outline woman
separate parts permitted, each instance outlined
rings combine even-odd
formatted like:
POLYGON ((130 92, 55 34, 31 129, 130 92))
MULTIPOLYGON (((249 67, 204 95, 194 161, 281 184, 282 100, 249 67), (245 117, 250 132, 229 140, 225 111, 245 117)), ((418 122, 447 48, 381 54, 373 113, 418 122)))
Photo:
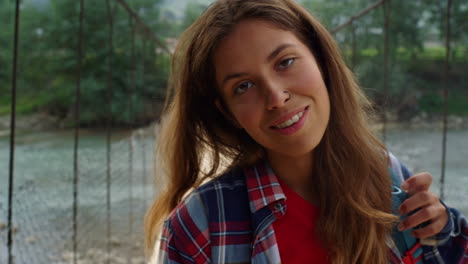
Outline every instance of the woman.
MULTIPOLYGON (((392 229, 399 218, 392 213, 392 201, 390 167, 393 174, 409 177, 408 173, 371 132, 368 126, 366 112, 370 105, 343 61, 333 39, 323 26, 292 0, 221 0, 214 3, 180 38, 174 59, 173 78, 175 93, 164 120, 160 137, 160 157, 168 179, 164 191, 148 212, 146 220, 148 250, 153 249, 158 227, 165 218, 161 241, 160 263, 354 263, 400 263, 406 252, 399 252, 391 239, 392 229)), ((402 186, 412 195, 400 207, 401 216, 419 209, 399 224, 400 231, 410 229, 422 224, 426 226, 414 230, 413 237, 451 244, 455 223, 466 226, 466 221, 453 209, 447 209, 429 189, 432 177, 428 174, 419 174, 408 179, 402 186)), ((443 247, 425 248, 426 263, 441 257, 428 250, 445 252, 443 247)), ((455 254, 464 253, 461 247, 455 254)))

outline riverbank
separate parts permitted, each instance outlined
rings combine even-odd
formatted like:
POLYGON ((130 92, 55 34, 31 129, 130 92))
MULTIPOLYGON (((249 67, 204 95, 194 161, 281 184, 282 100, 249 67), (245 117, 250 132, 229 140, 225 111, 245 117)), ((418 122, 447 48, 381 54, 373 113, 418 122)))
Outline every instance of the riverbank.
MULTIPOLYGON (((16 117, 15 124, 15 129, 19 131, 23 131, 32 132, 39 131, 56 130, 62 128, 60 120, 44 112, 27 115, 21 115, 16 117)), ((0 116, 0 137, 4 136, 8 136, 10 133, 11 118, 9 115, 0 116)))
MULTIPOLYGON (((383 129, 385 126, 385 129, 443 129, 444 125, 444 121, 443 116, 430 116, 423 112, 420 114, 407 121, 401 121, 395 118, 390 117, 384 122, 380 119, 371 121, 371 125, 373 129, 378 131, 383 129)), ((464 129, 468 128, 468 116, 447 115, 447 129, 464 129)))
MULTIPOLYGON (((431 116, 424 112, 423 112, 407 121, 401 121, 389 114, 385 123, 378 119, 374 119, 370 122, 373 129, 378 131, 384 128, 387 129, 397 128, 404 129, 418 129, 422 128, 431 129, 443 129, 443 116, 431 116)), ((28 115, 17 116, 15 124, 16 130, 20 132, 24 132, 28 133, 33 132, 62 130, 66 129, 63 121, 46 113, 42 112, 28 115)), ((449 115, 447 118, 447 127, 450 129, 463 129, 468 128, 468 116, 449 115)), ((0 137, 7 136, 10 134, 10 116, 0 116, 0 137)), ((102 130, 102 128, 87 128, 84 130, 102 130)), ((152 124, 146 127, 148 128, 152 128, 156 122, 152 124)), ((125 129, 118 129, 121 130, 129 130, 129 128, 125 129)))
MULTIPOLYGON (((62 120, 43 112, 26 115, 21 115, 16 117, 15 124, 15 129, 17 134, 21 134, 34 132, 59 131, 64 131, 73 129, 74 128, 67 127, 64 120, 62 120)), ((10 128, 11 116, 0 116, 0 137, 10 136, 10 128)), ((104 124, 103 127, 92 127, 84 128, 80 129, 81 133, 86 132, 92 133, 101 131, 105 130, 104 124)), ((125 131, 129 132, 134 129, 128 127, 126 128, 113 128, 113 131, 125 132, 125 131)), ((149 134, 148 130, 153 127, 155 123, 153 123, 143 128, 145 136, 149 134)), ((139 130, 142 128, 138 128, 139 130)))
MULTIPOLYGON (((74 185, 73 163, 74 131, 69 129, 41 132, 23 133, 16 137, 13 202, 13 224, 15 232, 13 238, 13 253, 16 263, 71 263, 73 258, 74 188, 77 187, 76 241, 77 257, 78 263, 105 263, 109 255, 109 263, 144 263, 143 228, 144 214, 156 193, 152 183, 153 161, 153 138, 145 133, 150 130, 113 131, 109 157, 105 131, 97 131, 84 129, 80 131, 79 150, 77 154, 79 176, 78 185, 74 185), (108 172, 106 166, 110 168, 108 172)), ((6 263, 6 234, 8 188, 0 188, 0 263, 6 263)), ((6 138, 0 138, 0 148, 7 154, 8 142, 6 138)), ((0 166, 8 168, 8 155, 0 155, 0 166)))
MULTIPOLYGON (((109 223, 111 228, 110 251, 110 263, 144 263, 143 240, 142 226, 144 214, 156 193, 151 183, 153 138, 125 137, 112 143, 111 148, 110 221, 107 220, 107 202, 106 145, 105 134, 83 129, 80 135, 80 150, 78 154, 80 176, 78 192, 78 213, 77 217, 78 245, 78 263, 104 263, 107 259, 107 227, 109 223), (131 145, 133 155, 129 155, 131 145), (133 161, 129 167, 130 156, 133 161), (129 173, 130 167, 133 173, 129 173)), ((73 258, 72 249, 72 201, 73 130, 66 131, 25 133, 17 138, 16 158, 15 165, 14 224, 16 231, 14 237, 14 245, 15 263, 71 263, 73 258)), ((386 142, 389 148, 412 172, 429 171, 434 175, 433 190, 437 193, 440 189, 441 131, 432 123, 431 129, 399 129, 391 120, 387 125, 386 142)), ((448 131, 446 176, 444 185, 446 190, 444 202, 468 215, 468 206, 465 202, 468 198, 467 183, 468 129, 452 130, 448 131)), ((1 243, 6 240, 5 226, 1 224, 6 222, 6 188, 0 191, 0 263, 4 263, 7 246, 1 243)), ((132 131, 138 135, 142 133, 152 133, 153 129, 145 128, 132 131)), ((8 164, 7 155, 0 155, 0 164, 8 164)), ((7 140, 0 140, 0 149, 7 149, 7 140)), ((113 139, 118 139, 118 133, 113 132, 113 139)))

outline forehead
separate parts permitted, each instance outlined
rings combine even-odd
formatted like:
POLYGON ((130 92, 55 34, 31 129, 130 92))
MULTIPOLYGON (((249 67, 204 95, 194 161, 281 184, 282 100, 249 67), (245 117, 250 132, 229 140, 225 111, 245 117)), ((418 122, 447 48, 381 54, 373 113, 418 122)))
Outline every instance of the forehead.
POLYGON ((293 32, 284 29, 270 22, 257 19, 251 19, 242 21, 236 25, 233 29, 219 44, 214 53, 214 59, 217 75, 222 74, 228 71, 239 71, 255 62, 262 61, 268 56, 270 52, 280 45, 287 44, 291 44, 295 46, 305 46, 296 36, 293 32))
POLYGON ((253 40, 258 41, 264 39, 268 39, 286 37, 283 35, 287 35, 291 37, 295 35, 293 33, 269 21, 264 20, 260 19, 246 19, 237 23, 226 37, 222 39, 218 46, 218 49, 224 46, 233 45, 245 45, 245 43, 253 40))

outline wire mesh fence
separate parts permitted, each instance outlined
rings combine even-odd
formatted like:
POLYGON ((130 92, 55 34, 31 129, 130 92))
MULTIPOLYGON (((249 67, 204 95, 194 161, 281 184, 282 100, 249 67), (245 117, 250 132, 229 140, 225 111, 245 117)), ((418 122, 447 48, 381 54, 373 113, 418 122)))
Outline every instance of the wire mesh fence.
MULTIPOLYGON (((111 207, 110 222, 106 216, 106 173, 105 168, 106 150, 104 135, 84 135, 80 146, 79 157, 78 211, 77 224, 77 255, 78 263, 144 263, 143 240, 143 218, 149 201, 153 199, 154 191, 151 180, 154 141, 150 134, 144 134, 140 130, 136 132, 126 133, 124 138, 113 140, 111 147, 111 164, 110 201, 111 207), (110 237, 107 236, 107 226, 111 227, 110 237), (106 249, 109 243, 111 252, 106 249)), ((13 249, 14 263, 72 263, 73 258, 72 223, 73 204, 72 187, 72 138, 70 133, 56 139, 57 135, 46 135, 41 139, 37 139, 33 142, 28 142, 28 137, 20 138, 26 143, 17 145, 18 157, 15 164, 17 182, 14 193, 13 236, 13 249)), ((6 228, 6 188, 1 188, 0 193, 0 223, 2 227, 0 234, 0 263, 7 263, 6 228)))
MULTIPOLYGON (((153 133, 146 130, 136 130, 113 134, 109 155, 110 181, 107 181, 107 150, 105 133, 81 131, 78 149, 78 181, 76 256, 74 250, 73 231, 73 132, 57 133, 29 133, 18 135, 15 158, 15 183, 13 193, 13 249, 14 263, 73 263, 75 255, 78 263, 144 263, 143 240, 143 216, 154 195, 150 177, 153 172, 153 133)), ((421 27, 407 27, 404 10, 412 10, 405 5, 421 5, 423 26, 429 20, 424 18, 432 10, 418 2, 391 1, 390 18, 384 15, 383 3, 387 1, 354 1, 359 4, 353 7, 330 3, 329 10, 333 12, 329 29, 347 26, 334 35, 350 67, 369 96, 373 98, 383 114, 384 120, 412 122, 428 115, 437 120, 447 115, 441 111, 442 91, 450 86, 452 106, 466 104, 466 74, 462 73, 468 61, 468 50, 461 43, 463 38, 453 40, 454 49, 451 59, 455 66, 450 70, 446 84, 441 76, 430 74, 449 54, 438 54, 450 49, 442 47, 440 36, 421 27), (415 48, 416 44, 404 41, 408 35, 421 37, 425 52, 415 48), (385 61, 385 45, 390 45, 389 59, 385 61), (388 38, 384 38, 385 31, 390 31, 388 38), (351 18, 349 25, 344 19, 351 18)), ((87 125, 97 125, 88 120, 90 116, 102 121, 110 113, 120 117, 117 121, 130 127, 134 126, 134 114, 145 117, 152 116, 154 108, 147 109, 148 101, 156 101, 155 94, 163 98, 167 79, 165 64, 169 58, 168 51, 137 15, 143 15, 148 8, 138 6, 138 1, 111 1, 116 21, 112 44, 108 44, 108 30, 104 0, 87 10, 84 21, 85 35, 84 40, 82 86, 87 88, 87 94, 83 92, 82 122, 87 125), (90 99, 104 97, 107 88, 108 54, 113 54, 114 75, 113 79, 115 104, 110 111, 101 104, 92 104, 90 99), (139 92, 136 98, 132 92, 135 87, 139 92)), ((414 171, 427 170, 434 174, 434 191, 445 184, 447 189, 446 202, 468 214, 466 202, 468 198, 466 170, 466 131, 431 130, 402 131, 398 130, 389 131, 388 142, 389 149, 414 171), (440 145, 441 137, 448 134, 447 160, 447 182, 439 184, 440 157, 446 152, 440 145)), ((40 69, 45 72, 20 76, 21 87, 47 87, 29 97, 41 97, 41 94, 74 89, 75 47, 78 40, 73 36, 56 40, 57 46, 43 40, 78 31, 78 19, 57 29, 50 25, 61 25, 52 19, 34 31, 38 46, 20 46, 20 55, 29 52, 33 55, 20 57, 20 69, 40 69), (54 56, 39 57, 35 55, 52 53, 52 49, 54 56)), ((0 177, 0 263, 8 263, 7 231, 8 183, 5 177, 0 177)), ((54 1, 58 20, 77 16, 77 1, 54 1)), ((0 168, 0 172, 7 172, 9 141, 0 139, 0 168)), ((309 2, 312 12, 328 1, 300 1, 305 4, 309 2)), ((432 18, 443 21, 442 7, 432 18)), ((23 21, 26 28, 31 29, 31 24, 40 23, 23 21)), ((170 28, 158 28, 158 34, 170 28)), ((465 5, 458 3, 460 11, 465 5)), ((72 115, 64 117, 70 122, 72 115)), ((326 8, 317 15, 328 12, 326 8)), ((467 24, 459 22, 459 28, 467 24)), ((25 96, 26 88, 20 95, 25 96)))

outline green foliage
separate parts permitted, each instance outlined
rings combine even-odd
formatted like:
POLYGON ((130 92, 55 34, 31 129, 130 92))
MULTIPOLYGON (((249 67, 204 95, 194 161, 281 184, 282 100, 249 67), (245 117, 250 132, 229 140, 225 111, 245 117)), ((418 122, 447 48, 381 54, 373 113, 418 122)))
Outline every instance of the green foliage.
MULTIPOLYGON (((162 17, 161 21, 164 29, 164 36, 176 38, 194 22, 202 13, 207 7, 207 1, 197 0, 188 0, 188 1, 183 10, 182 18, 178 18, 176 14, 172 11, 168 9, 164 9, 162 12, 162 17)), ((182 4, 181 3, 179 7, 180 9, 182 4)))
POLYGON ((188 28, 200 15, 206 8, 207 6, 198 2, 190 1, 185 8, 184 19, 182 23, 182 29, 188 28))
MULTIPOLYGON (((110 117, 115 125, 127 125, 145 121, 141 115, 145 105, 154 103, 154 97, 165 93, 170 62, 167 55, 155 53, 156 46, 146 34, 117 2, 109 0, 113 14, 113 44, 111 49, 109 42, 110 25, 106 1, 86 2, 85 7, 83 30, 83 51, 81 77, 81 125, 100 125, 110 117), (147 44, 144 48, 143 38, 147 44), (109 74, 112 65, 112 75, 109 74), (134 45, 132 54, 132 41, 134 45)), ((46 111, 61 118, 71 119, 74 109, 75 98, 78 76, 78 55, 79 1, 67 0, 50 0, 46 6, 39 6, 33 1, 24 0, 21 11, 18 77, 18 112, 23 113, 38 111, 46 111)), ((13 44, 13 19, 14 9, 10 1, 0 1, 0 21, 8 25, 7 30, 0 31, 0 44, 9 48, 0 50, 0 62, 2 66, 0 72, 1 114, 7 114, 9 110, 11 67, 11 51, 13 44)), ((128 0, 127 2, 156 35, 163 25, 158 21, 161 0, 128 0)))
MULTIPOLYGON (((421 97, 419 101, 421 109, 422 110, 430 114, 438 114, 443 113, 444 101, 443 97, 440 93, 432 92, 428 92, 421 97)), ((466 105, 468 101, 468 96, 457 91, 447 97, 447 112, 451 114, 468 115, 468 109, 466 105)))
POLYGON ((1 27, 0 34, 0 104, 1 108, 4 104, 4 99, 10 92, 11 83, 12 63, 12 51, 14 35, 13 30, 13 26, 11 22, 9 22, 13 20, 14 9, 14 5, 12 1, 0 1, 0 23, 1 27))
MULTIPOLYGON (((414 1, 391 1, 389 16, 390 20, 390 28, 388 36, 388 59, 389 65, 387 73, 389 80, 385 87, 384 80, 384 7, 380 6, 338 32, 334 35, 350 68, 355 72, 360 83, 377 105, 400 110, 411 98, 415 98, 420 110, 429 111, 441 111, 440 99, 439 95, 444 86, 444 67, 446 52, 444 45, 445 41, 445 25, 446 5, 445 1, 427 0, 416 0, 414 1)), ((468 24, 466 18, 468 14, 468 1, 454 1, 452 8, 452 24, 450 62, 452 66, 449 75, 449 86, 454 95, 449 98, 449 113, 467 113, 468 109, 466 84, 468 79, 462 69, 466 69, 468 61, 468 24)), ((372 4, 372 2, 361 0, 303 0, 302 4, 330 30, 342 24, 360 11, 372 4)))
MULTIPOLYGON (((406 98, 418 98, 419 108, 426 111, 440 111, 440 92, 444 85, 443 79, 445 23, 445 2, 436 0, 415 0, 411 1, 391 1, 389 45, 389 90, 384 91, 383 74, 384 54, 383 7, 377 8, 334 35, 338 42, 347 62, 356 74, 360 83, 377 103, 399 108, 406 98)), ((114 10, 113 47, 109 46, 109 22, 106 0, 85 2, 83 55, 81 78, 81 126, 102 126, 110 117, 116 125, 133 125, 146 122, 155 116, 151 114, 165 96, 170 68, 171 57, 163 52, 134 21, 130 21, 129 15, 116 1, 108 0, 114 10), (132 34, 135 28, 134 41, 132 34)), ((47 5, 37 5, 36 1, 23 0, 21 12, 17 92, 18 96, 17 112, 24 114, 43 110, 66 120, 73 126, 73 115, 78 75, 78 53, 79 1, 69 0, 49 0, 47 5)), ((449 111, 456 113, 466 113, 468 108, 465 70, 468 65, 468 22, 468 1, 454 1, 452 9, 452 42, 450 58, 452 65, 449 77, 451 93, 449 111)), ((126 0, 130 6, 163 43, 165 38, 175 38, 197 18, 206 7, 206 1, 192 0, 187 5, 181 18, 167 9, 161 13, 163 0, 126 0)), ((10 112, 14 10, 14 1, 0 1, 0 96, 0 116, 10 112)), ((332 29, 371 4, 368 0, 302 0, 302 4, 310 10, 328 29, 332 29)))

